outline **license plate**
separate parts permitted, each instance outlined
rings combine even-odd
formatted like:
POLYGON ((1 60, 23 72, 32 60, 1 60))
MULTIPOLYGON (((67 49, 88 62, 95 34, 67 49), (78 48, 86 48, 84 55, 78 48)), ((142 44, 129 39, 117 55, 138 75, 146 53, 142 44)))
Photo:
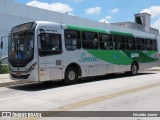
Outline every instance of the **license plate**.
POLYGON ((16 76, 20 77, 18 76, 21 76, 21 73, 19 72, 17 72, 16 75, 16 76))

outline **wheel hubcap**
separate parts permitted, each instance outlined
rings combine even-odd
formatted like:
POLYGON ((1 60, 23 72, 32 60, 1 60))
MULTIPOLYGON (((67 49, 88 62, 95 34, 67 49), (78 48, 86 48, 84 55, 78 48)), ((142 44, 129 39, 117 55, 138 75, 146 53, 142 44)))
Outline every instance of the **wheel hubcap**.
POLYGON ((70 80, 74 80, 75 78, 75 72, 74 71, 70 71, 68 77, 70 80))
POLYGON ((135 74, 137 73, 137 69, 136 65, 133 65, 132 69, 132 73, 135 74))

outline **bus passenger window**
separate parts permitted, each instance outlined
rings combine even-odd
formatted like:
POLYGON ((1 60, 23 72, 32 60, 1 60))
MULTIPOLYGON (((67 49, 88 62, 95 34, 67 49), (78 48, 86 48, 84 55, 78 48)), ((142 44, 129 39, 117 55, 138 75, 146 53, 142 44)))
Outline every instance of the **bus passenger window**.
POLYGON ((137 50, 146 50, 145 43, 145 42, 144 38, 138 38, 137 36, 136 40, 137 50))
POLYGON ((84 49, 98 49, 98 37, 97 33, 91 32, 82 32, 82 44, 84 49))
POLYGON ((113 47, 112 36, 108 34, 101 34, 99 35, 100 43, 99 41, 100 45, 100 49, 103 49, 108 50, 113 49, 113 47))
POLYGON ((153 43, 152 39, 145 39, 146 43, 146 50, 153 50, 153 44, 152 41, 153 43))
POLYGON ((115 45, 115 50, 125 50, 125 36, 114 35, 113 38, 115 45))
POLYGON ((154 39, 153 42, 153 50, 157 51, 157 40, 154 39))
POLYGON ((127 35, 126 40, 126 50, 136 50, 135 38, 133 37, 128 37, 127 35))
POLYGON ((71 50, 80 49, 81 48, 80 33, 79 31, 71 30, 65 30, 65 46, 67 50, 71 50))

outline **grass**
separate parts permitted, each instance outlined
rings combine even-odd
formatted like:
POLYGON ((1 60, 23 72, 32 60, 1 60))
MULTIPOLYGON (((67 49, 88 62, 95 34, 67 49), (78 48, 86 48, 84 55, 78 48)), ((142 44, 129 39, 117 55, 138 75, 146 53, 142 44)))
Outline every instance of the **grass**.
POLYGON ((2 65, 0 60, 0 74, 4 74, 9 73, 9 69, 8 65, 2 65))

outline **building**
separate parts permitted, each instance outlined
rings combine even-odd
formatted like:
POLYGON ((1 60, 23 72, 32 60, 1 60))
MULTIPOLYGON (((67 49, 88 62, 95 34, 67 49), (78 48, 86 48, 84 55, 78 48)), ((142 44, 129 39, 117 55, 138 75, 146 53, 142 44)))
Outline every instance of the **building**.
MULTIPOLYGON (((100 28, 105 29, 105 28, 109 29, 112 28, 112 30, 116 30, 129 29, 127 28, 132 29, 131 31, 135 33, 137 32, 137 30, 141 31, 141 30, 134 27, 134 31, 132 27, 136 25, 133 23, 128 22, 128 23, 112 24, 101 23, 96 21, 89 20, 84 18, 76 17, 78 16, 73 16, 66 14, 60 13, 42 9, 37 8, 13 2, 11 1, 13 0, 0 0, 0 37, 4 36, 7 36, 13 26, 23 23, 31 21, 39 20, 46 21, 50 21, 65 24, 71 24, 76 25, 89 27, 100 28), (133 25, 130 25, 131 24, 133 25)), ((2 58, 7 55, 7 44, 8 38, 6 37, 4 37, 3 42, 4 40, 4 46, 2 50, 0 48, 0 58, 2 58)), ((152 28, 151 29, 149 25, 148 37, 150 32, 151 33, 154 32, 155 36, 159 34, 159 31, 155 29, 152 28)), ((142 31, 146 31, 145 29, 142 31)), ((160 49, 160 44, 159 47, 160 49)), ((142 15, 141 17, 143 17, 142 15)))
POLYGON ((138 13, 140 14, 135 14, 135 22, 134 23, 132 22, 124 22, 114 23, 110 23, 113 25, 120 26, 126 28, 137 30, 146 32, 154 34, 159 35, 159 30, 158 30, 154 28, 150 27, 150 19, 151 15, 147 13, 138 13))

